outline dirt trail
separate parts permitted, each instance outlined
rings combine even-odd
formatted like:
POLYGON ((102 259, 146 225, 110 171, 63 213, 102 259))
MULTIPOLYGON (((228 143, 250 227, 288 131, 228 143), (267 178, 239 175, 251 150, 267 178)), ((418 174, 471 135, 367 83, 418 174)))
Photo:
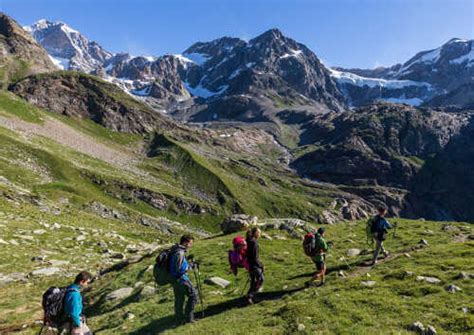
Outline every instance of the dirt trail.
MULTIPOLYGON (((359 265, 354 267, 349 271, 347 273, 347 277, 356 277, 365 275, 370 272, 370 270, 374 267, 371 263, 371 261, 367 261, 359 265)), ((407 248, 399 252, 393 254, 389 254, 389 256, 379 260, 376 266, 395 259, 399 257, 403 256, 407 253, 424 248, 426 246, 422 244, 419 244, 414 246, 407 248)))
POLYGON ((140 161, 130 152, 122 151, 112 148, 77 130, 53 118, 45 118, 44 124, 36 124, 27 122, 17 118, 9 118, 0 116, 0 126, 22 134, 28 138, 34 136, 42 136, 48 138, 74 150, 106 162, 116 167, 136 173, 146 173, 137 169, 136 164, 140 161))

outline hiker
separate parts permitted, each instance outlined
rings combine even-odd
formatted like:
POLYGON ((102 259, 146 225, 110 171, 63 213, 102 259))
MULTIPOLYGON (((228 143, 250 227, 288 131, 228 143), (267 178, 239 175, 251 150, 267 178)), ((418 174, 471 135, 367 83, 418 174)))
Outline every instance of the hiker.
POLYGON ((187 272, 192 268, 193 264, 188 261, 185 255, 188 249, 192 247, 194 239, 191 235, 183 235, 180 240, 180 242, 171 248, 170 253, 170 261, 169 259, 170 273, 176 279, 172 282, 175 299, 175 317, 178 322, 186 322, 190 323, 194 322, 194 308, 197 302, 197 294, 196 290, 193 286, 187 272), (187 302, 183 314, 183 308, 186 296, 187 298, 187 302))
POLYGON ((248 266, 249 267, 250 287, 248 292, 246 298, 248 304, 253 304, 255 296, 260 290, 264 281, 264 266, 260 260, 259 255, 259 249, 258 240, 261 236, 261 232, 258 227, 254 227, 247 231, 246 239, 247 247, 247 251, 246 251, 248 266))
POLYGON ((85 335, 92 335, 92 333, 86 324, 85 318, 83 314, 83 306, 82 297, 80 292, 81 288, 87 287, 93 277, 88 271, 81 271, 76 277, 73 284, 67 287, 66 294, 64 298, 63 309, 64 307, 64 314, 66 322, 58 328, 58 334, 85 335))
POLYGON ((390 254, 384 247, 383 242, 386 238, 387 230, 392 228, 392 225, 388 223, 388 222, 385 218, 388 209, 382 206, 378 208, 378 214, 370 219, 368 222, 369 232, 370 230, 371 237, 375 243, 375 248, 371 264, 373 265, 377 264, 378 254, 382 252, 386 258, 390 254))
POLYGON ((319 287, 325 284, 326 265, 325 261, 326 257, 326 253, 329 248, 329 246, 325 239, 325 229, 322 227, 320 227, 315 234, 311 233, 306 235, 303 242, 303 245, 305 252, 311 259, 315 264, 317 270, 313 277, 305 284, 308 286, 312 286, 316 280, 320 279, 319 287))

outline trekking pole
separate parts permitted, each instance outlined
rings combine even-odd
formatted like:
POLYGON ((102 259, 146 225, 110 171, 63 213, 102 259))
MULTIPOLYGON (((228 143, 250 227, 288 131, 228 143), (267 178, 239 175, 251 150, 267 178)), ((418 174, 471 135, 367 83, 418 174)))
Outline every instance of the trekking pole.
POLYGON ((247 281, 245 283, 244 287, 243 287, 240 295, 244 295, 243 294, 246 288, 250 281, 250 278, 247 278, 247 281))
POLYGON ((396 232, 398 224, 397 222, 394 222, 394 225, 393 238, 396 238, 396 232))
POLYGON ((204 304, 202 291, 201 280, 200 274, 199 267, 198 263, 196 263, 196 267, 193 269, 193 273, 194 273, 198 290, 200 303, 201 303, 201 314, 203 318, 204 316, 204 304))

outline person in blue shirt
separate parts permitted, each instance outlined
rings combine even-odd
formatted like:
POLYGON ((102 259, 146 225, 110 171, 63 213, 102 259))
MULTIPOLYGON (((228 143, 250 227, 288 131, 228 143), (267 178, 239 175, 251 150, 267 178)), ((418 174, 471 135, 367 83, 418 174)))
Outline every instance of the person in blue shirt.
POLYGON ((378 207, 378 215, 372 218, 371 225, 371 230, 372 236, 375 242, 375 248, 373 256, 372 265, 376 265, 379 253, 382 252, 386 258, 389 255, 388 251, 384 248, 383 242, 386 238, 387 230, 392 228, 392 226, 385 218, 388 210, 384 207, 378 207))
POLYGON ((76 277, 74 283, 67 288, 66 294, 64 300, 64 312, 66 320, 66 323, 60 327, 59 334, 84 335, 92 335, 92 333, 86 324, 84 316, 82 315, 83 307, 82 297, 80 292, 81 288, 85 287, 90 283, 92 276, 88 271, 81 271, 76 277))
POLYGON ((180 243, 172 247, 170 253, 170 273, 176 280, 172 283, 175 299, 175 316, 178 323, 185 322, 194 322, 194 308, 197 302, 197 293, 189 277, 188 272, 192 266, 187 260, 185 255, 188 249, 192 247, 194 239, 191 235, 183 235, 180 240, 180 243), (183 313, 183 308, 186 296, 187 300, 186 306, 183 313))

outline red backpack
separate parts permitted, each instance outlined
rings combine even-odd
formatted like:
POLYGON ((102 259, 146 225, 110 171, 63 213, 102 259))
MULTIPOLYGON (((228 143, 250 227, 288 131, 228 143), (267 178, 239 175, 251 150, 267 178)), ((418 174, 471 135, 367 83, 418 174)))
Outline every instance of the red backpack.
POLYGON ((228 258, 231 270, 234 275, 237 275, 238 269, 240 267, 249 270, 249 266, 246 255, 247 249, 247 244, 245 240, 242 236, 238 236, 233 239, 232 243, 233 245, 233 249, 228 251, 228 258))
POLYGON ((316 253, 316 237, 313 233, 309 233, 304 236, 303 244, 303 248, 306 255, 311 257, 315 255, 316 253))

